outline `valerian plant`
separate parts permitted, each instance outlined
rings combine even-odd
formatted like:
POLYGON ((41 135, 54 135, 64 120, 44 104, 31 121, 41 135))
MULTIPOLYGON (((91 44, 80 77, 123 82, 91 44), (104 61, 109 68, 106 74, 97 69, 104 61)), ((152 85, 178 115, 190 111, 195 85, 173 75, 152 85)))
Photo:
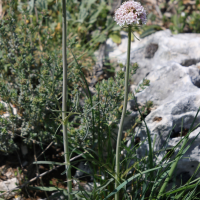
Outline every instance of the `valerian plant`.
MULTIPOLYGON (((127 59, 126 64, 127 64, 126 68, 125 83, 124 102, 122 114, 120 122, 117 140, 116 151, 115 178, 115 187, 117 188, 119 184, 120 180, 120 158, 121 144, 122 134, 123 124, 126 112, 128 97, 129 74, 131 44, 131 35, 132 27, 136 25, 141 25, 146 23, 146 12, 143 6, 138 2, 137 2, 130 0, 131 1, 124 2, 115 12, 114 20, 116 21, 118 25, 123 26, 125 25, 128 26, 128 38, 127 55, 127 59)), ((115 200, 119 200, 119 194, 118 191, 115 195, 115 200)), ((150 135, 149 138, 149 148, 151 148, 151 144, 150 135)), ((152 166, 152 158, 150 158, 150 162, 152 166)))

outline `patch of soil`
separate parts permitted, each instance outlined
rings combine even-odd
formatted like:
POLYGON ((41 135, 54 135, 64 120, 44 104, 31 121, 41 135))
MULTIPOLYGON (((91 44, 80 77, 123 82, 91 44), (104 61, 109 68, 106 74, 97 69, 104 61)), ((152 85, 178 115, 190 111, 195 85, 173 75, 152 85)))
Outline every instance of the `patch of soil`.
MULTIPOLYGON (((37 168, 35 164, 31 164, 34 162, 34 154, 33 149, 29 149, 27 155, 25 156, 22 155, 20 151, 13 154, 5 155, 0 155, 0 182, 9 180, 16 177, 19 183, 19 186, 26 182, 26 181, 31 179, 37 176, 37 168)), ((60 166, 59 168, 45 175, 41 179, 37 179, 25 187, 20 190, 22 191, 13 193, 13 195, 8 198, 4 198, 10 200, 20 196, 21 200, 32 200, 45 199, 46 195, 44 191, 30 189, 29 186, 40 186, 43 184, 46 187, 50 186, 53 187, 53 186, 65 189, 67 189, 67 183, 66 174, 62 175, 60 174, 65 171, 65 166, 60 166), (42 179, 42 183, 41 182, 42 179)), ((45 160, 63 163, 65 158, 62 156, 63 150, 52 145, 38 160, 45 160)), ((48 171, 52 169, 53 166, 51 166, 43 164, 38 165, 39 173, 41 174, 48 171)), ((39 155, 42 151, 38 145, 36 148, 37 149, 36 154, 39 155)), ((49 196, 56 191, 51 192, 47 192, 48 197, 49 196)), ((75 175, 75 170, 72 168, 72 175, 75 175)))

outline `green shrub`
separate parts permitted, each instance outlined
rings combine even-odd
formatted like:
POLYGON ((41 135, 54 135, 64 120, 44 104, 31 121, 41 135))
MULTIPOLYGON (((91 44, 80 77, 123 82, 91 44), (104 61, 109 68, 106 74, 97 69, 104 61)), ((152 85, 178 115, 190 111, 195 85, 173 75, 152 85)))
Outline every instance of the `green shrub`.
MULTIPOLYGON (((51 140, 58 144, 62 139, 59 127, 61 123, 61 113, 54 111, 59 111, 61 107, 62 87, 62 68, 61 37, 60 0, 56 5, 49 2, 47 11, 46 4, 38 4, 43 1, 36 1, 37 14, 33 15, 34 10, 30 4, 22 3, 18 4, 17 0, 10 3, 4 2, 4 8, 8 9, 0 23, 0 42, 1 46, 0 59, 0 96, 3 101, 16 107, 18 111, 17 116, 11 115, 5 119, 1 117, 1 141, 0 150, 6 152, 13 152, 17 147, 16 138, 21 137, 26 144, 31 144, 33 140, 47 145, 51 140), (56 10, 58 16, 53 14, 56 10), (57 20, 56 25, 53 21, 57 20)), ((68 83, 69 87, 68 96, 69 96, 68 109, 70 112, 76 110, 85 113, 98 103, 99 101, 103 103, 100 107, 100 111, 95 107, 93 112, 89 112, 86 118, 75 117, 72 121, 69 127, 71 137, 76 139, 73 142, 73 146, 80 145, 80 140, 83 145, 91 145, 91 134, 94 142, 100 132, 104 132, 104 123, 108 121, 113 122, 117 122, 121 111, 119 107, 123 98, 123 72, 119 72, 115 77, 103 82, 96 86, 97 93, 92 97, 93 105, 90 98, 85 92, 80 94, 80 88, 85 88, 85 83, 83 77, 94 63, 91 53, 87 48, 91 41, 93 45, 92 53, 99 43, 104 40, 114 27, 112 18, 107 16, 108 8, 109 8, 104 0, 98 8, 99 3, 94 1, 82 3, 69 1, 68 10, 72 20, 69 20, 68 29, 69 34, 68 41, 68 46, 73 49, 74 55, 68 50, 68 83), (85 12, 85 19, 82 24, 79 20, 79 15, 75 11, 85 12), (83 108, 77 104, 77 98, 81 98, 85 103, 83 108), (103 28, 97 34, 95 31, 91 34, 91 30, 95 30, 99 26, 103 28), (80 57, 77 62, 82 63, 78 68, 74 58, 78 56, 80 57), (103 116, 103 121, 95 121, 96 116, 103 116), (80 36, 86 31, 85 37, 78 37, 80 30, 80 36), (87 139, 83 140, 85 133, 89 133, 87 139), (84 38, 88 38, 87 42, 84 38), (98 128, 102 126, 102 130, 98 128)))
MULTIPOLYGON (((2 100, 7 103, 16 106, 18 110, 18 115, 13 117, 15 120, 8 120, 5 127, 3 122, 4 131, 0 133, 6 135, 9 139, 13 138, 15 134, 25 137, 24 142, 29 144, 31 140, 35 140, 48 142, 52 140, 53 136, 52 132, 55 132, 58 123, 52 122, 51 118, 55 117, 50 110, 58 107, 56 99, 60 93, 62 88, 61 80, 62 68, 60 67, 61 61, 57 56, 59 56, 59 51, 48 52, 48 41, 50 38, 47 33, 45 40, 46 44, 42 53, 39 48, 38 38, 34 35, 39 31, 38 27, 28 26, 23 19, 17 23, 17 15, 15 12, 6 15, 1 22, 0 27, 0 40, 2 49, 0 59, 1 80, 0 85, 1 89, 0 94, 2 100), (16 126, 10 134, 10 130, 14 125, 16 126)), ((11 151, 7 145, 5 151, 11 151)), ((3 137, 0 143, 4 142, 3 137)), ((14 115, 10 115, 9 119, 13 116, 14 115)))

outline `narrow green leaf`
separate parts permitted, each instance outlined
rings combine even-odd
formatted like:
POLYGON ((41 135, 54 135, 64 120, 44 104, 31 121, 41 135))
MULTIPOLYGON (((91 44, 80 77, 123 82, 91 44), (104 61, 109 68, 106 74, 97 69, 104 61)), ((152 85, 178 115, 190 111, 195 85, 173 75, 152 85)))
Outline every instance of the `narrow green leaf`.
MULTIPOLYGON (((177 189, 176 189, 172 191, 167 192, 162 195, 166 196, 164 195, 169 196, 172 194, 187 190, 192 189, 195 187, 196 187, 197 183, 189 185, 186 185, 182 186, 177 189)), ((200 179, 199 177, 198 179, 200 179)))
MULTIPOLYGON (((116 189, 112 192, 105 198, 103 199, 105 200, 112 196, 120 190, 131 181, 136 178, 144 174, 155 171, 156 170, 162 168, 160 167, 164 167, 165 166, 160 166, 158 167, 144 171, 133 176, 128 179, 121 184, 116 188, 114 188, 116 189)), ((175 162, 173 161, 169 163, 175 162)))
POLYGON ((111 178, 107 181, 109 182, 107 182, 102 186, 98 187, 96 191, 101 191, 106 187, 112 182, 114 181, 114 178, 111 178))
POLYGON ((66 165, 66 163, 55 162, 51 161, 36 161, 38 162, 33 162, 33 164, 45 164, 58 165, 66 165))
POLYGON ((68 167, 64 170, 65 171, 60 174, 62 175, 66 174, 69 168, 69 166, 66 166, 68 167))
POLYGON ((48 187, 38 186, 34 187, 30 186, 27 188, 34 190, 48 191, 50 192, 51 191, 58 191, 62 190, 62 191, 66 189, 55 187, 48 187))
POLYGON ((196 185, 196 186, 191 193, 189 197, 189 198, 186 199, 188 200, 192 200, 192 199, 195 194, 195 190, 196 192, 197 187, 200 183, 200 181, 199 180, 197 184, 196 185))
POLYGON ((143 157, 140 161, 136 162, 124 172, 121 176, 121 178, 122 178, 127 175, 130 170, 136 167, 136 165, 140 163, 142 161, 148 158, 148 156, 144 156, 146 157, 143 157))

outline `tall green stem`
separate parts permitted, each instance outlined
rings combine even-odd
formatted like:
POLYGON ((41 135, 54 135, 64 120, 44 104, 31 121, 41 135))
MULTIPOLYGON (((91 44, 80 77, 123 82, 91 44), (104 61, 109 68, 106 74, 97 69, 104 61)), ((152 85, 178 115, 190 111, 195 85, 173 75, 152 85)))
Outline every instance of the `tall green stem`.
POLYGON ((62 4, 63 10, 62 8, 63 14, 62 12, 63 20, 62 18, 63 23, 62 32, 62 46, 63 64, 63 88, 62 107, 62 111, 63 129, 63 138, 64 150, 64 154, 65 162, 67 163, 66 168, 66 173, 68 184, 68 199, 71 200, 72 200, 72 195, 69 193, 72 193, 72 186, 71 173, 71 169, 69 155, 68 137, 67 134, 67 120, 64 119, 66 119, 67 103, 67 47, 66 43, 67 31, 66 12, 66 0, 62 0, 62 4))
MULTIPOLYGON (((128 96, 128 91, 129 73, 130 58, 131 40, 131 25, 129 25, 128 28, 128 39, 127 56, 127 63, 126 67, 125 82, 125 87, 124 102, 122 114, 119 127, 117 140, 116 151, 116 156, 115 175, 115 188, 118 187, 119 183, 119 179, 120 165, 120 156, 121 142, 122 134, 123 124, 126 112, 128 96)), ((119 200, 119 192, 115 194, 115 200, 119 200)))

